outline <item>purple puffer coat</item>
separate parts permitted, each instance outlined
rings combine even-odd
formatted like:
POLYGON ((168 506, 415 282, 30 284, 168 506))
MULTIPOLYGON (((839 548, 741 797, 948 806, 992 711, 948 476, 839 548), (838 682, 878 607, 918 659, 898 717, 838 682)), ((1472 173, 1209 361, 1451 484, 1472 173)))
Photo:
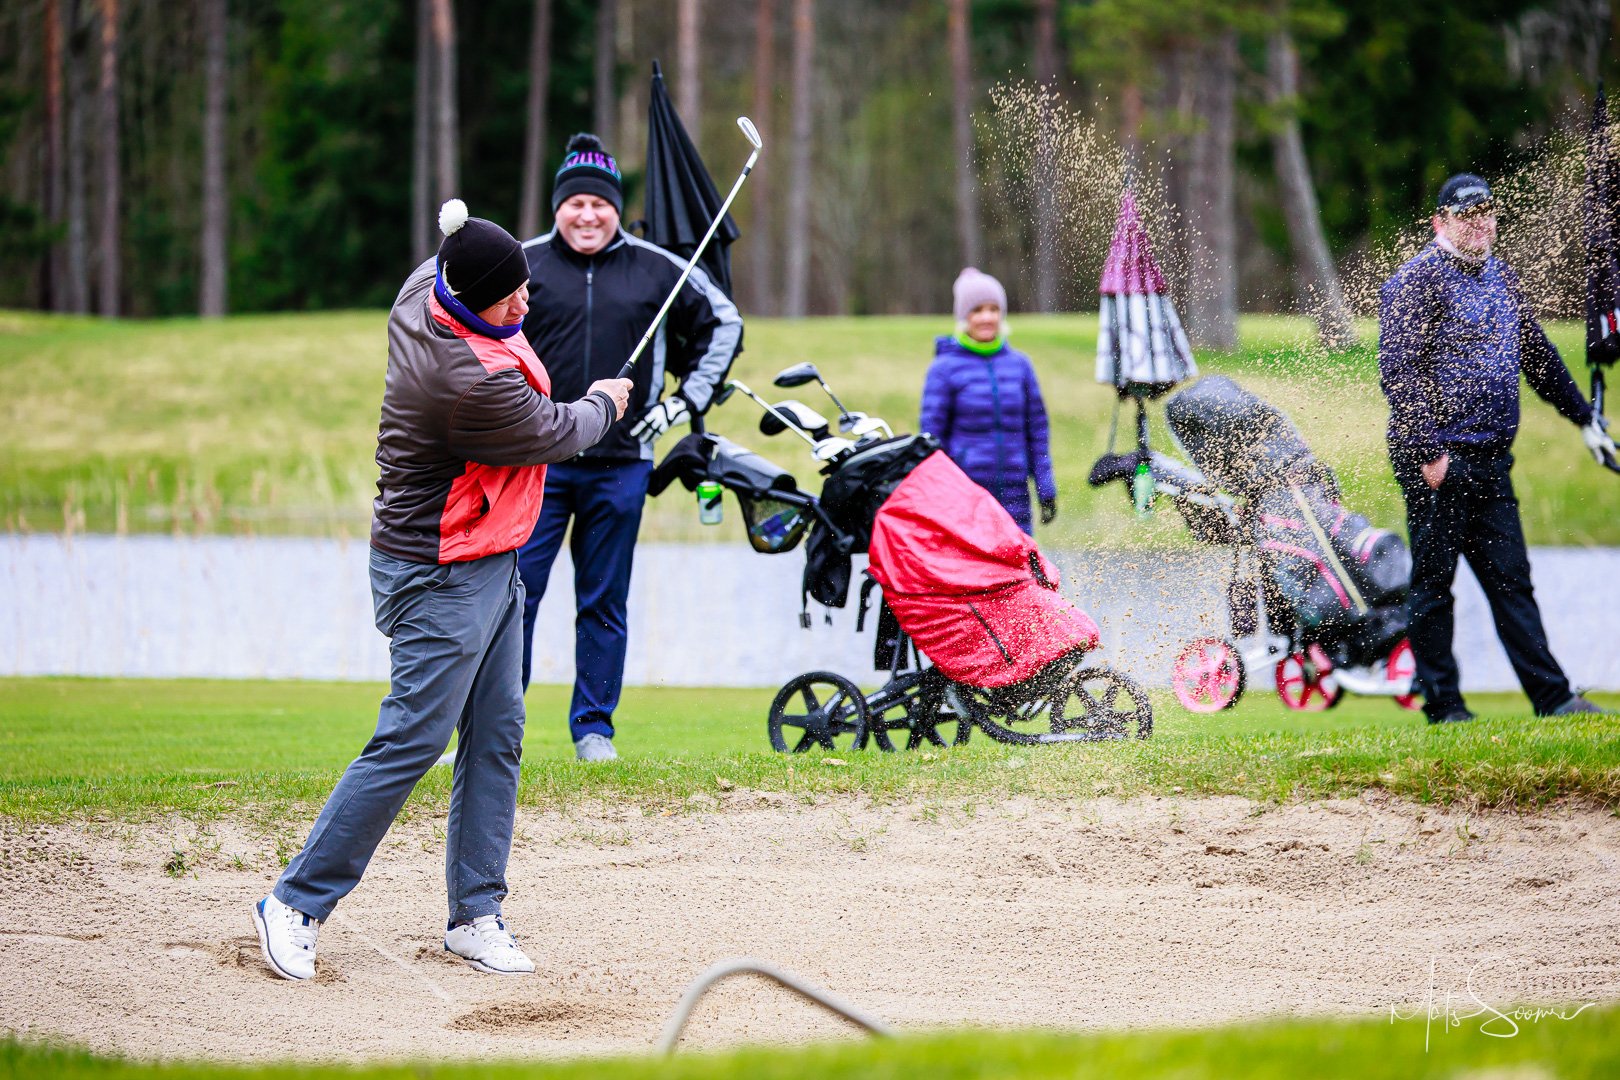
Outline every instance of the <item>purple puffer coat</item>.
POLYGON ((1056 490, 1050 457, 1048 417, 1030 358, 1004 344, 996 353, 986 356, 969 350, 952 336, 937 337, 935 357, 928 371, 923 392, 919 430, 937 436, 944 450, 967 475, 994 495, 1024 531, 1033 533, 1029 480, 1033 476, 1039 500, 1056 499, 1056 490))

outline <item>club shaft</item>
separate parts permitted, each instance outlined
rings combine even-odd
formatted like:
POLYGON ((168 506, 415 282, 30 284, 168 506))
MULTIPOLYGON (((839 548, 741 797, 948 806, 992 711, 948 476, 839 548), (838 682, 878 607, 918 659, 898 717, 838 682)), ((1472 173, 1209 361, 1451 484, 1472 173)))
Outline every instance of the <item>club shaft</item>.
POLYGON ((757 149, 751 153, 735 183, 684 269, 679 279, 650 324, 631 355, 618 373, 618 378, 628 378, 644 349, 650 341, 726 216, 729 209, 757 160, 759 153, 757 149))

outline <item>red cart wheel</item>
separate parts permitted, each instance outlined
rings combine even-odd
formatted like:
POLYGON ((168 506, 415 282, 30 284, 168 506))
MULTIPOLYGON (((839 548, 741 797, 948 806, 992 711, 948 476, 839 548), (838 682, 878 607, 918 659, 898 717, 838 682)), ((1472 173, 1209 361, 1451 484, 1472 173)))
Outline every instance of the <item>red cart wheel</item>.
POLYGON ((1202 638, 1188 643, 1176 657, 1172 674, 1172 685, 1178 701, 1188 710, 1198 713, 1212 713, 1231 708, 1240 698, 1245 687, 1246 673, 1241 655, 1231 641, 1215 638, 1202 638))
MULTIPOLYGON (((1401 686, 1412 687, 1415 681, 1415 656, 1408 639, 1402 638, 1392 649, 1386 662, 1386 678, 1388 682, 1401 686)), ((1397 693, 1394 697, 1395 703, 1403 709, 1412 710, 1419 708, 1419 695, 1410 691, 1403 693, 1397 693)))
POLYGON ((1292 710, 1313 712, 1324 711, 1337 705, 1344 694, 1332 672, 1332 663, 1320 647, 1314 644, 1307 647, 1305 653, 1293 653, 1277 662, 1275 674, 1278 694, 1285 706, 1292 710))

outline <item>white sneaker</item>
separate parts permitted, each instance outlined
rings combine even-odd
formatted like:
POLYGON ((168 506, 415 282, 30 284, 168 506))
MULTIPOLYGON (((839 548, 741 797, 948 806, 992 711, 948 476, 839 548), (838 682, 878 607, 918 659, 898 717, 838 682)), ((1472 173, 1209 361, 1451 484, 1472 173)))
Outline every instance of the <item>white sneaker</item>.
POLYGON ((281 977, 291 980, 307 980, 315 975, 316 941, 321 923, 281 902, 271 893, 253 907, 253 920, 264 958, 272 970, 281 977))
POLYGON ((591 733, 585 735, 575 742, 577 760, 592 762, 616 760, 618 756, 610 738, 596 733, 591 733))
POLYGON ((446 950, 462 958, 475 968, 488 973, 507 975, 534 973, 534 964, 521 949, 499 915, 487 915, 453 927, 446 933, 444 946, 446 950))

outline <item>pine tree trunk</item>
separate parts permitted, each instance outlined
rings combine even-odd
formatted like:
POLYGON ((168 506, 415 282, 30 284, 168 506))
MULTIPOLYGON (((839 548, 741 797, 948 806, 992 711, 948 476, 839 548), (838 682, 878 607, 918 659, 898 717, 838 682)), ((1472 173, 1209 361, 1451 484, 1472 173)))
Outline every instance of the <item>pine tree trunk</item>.
MULTIPOLYGON (((779 310, 775 292, 774 255, 776 248, 771 235, 772 183, 769 165, 763 168, 756 167, 751 177, 749 260, 749 271, 745 278, 753 294, 753 308, 759 315, 773 315, 779 310)), ((767 140, 773 136, 770 120, 772 92, 775 84, 775 0, 758 0, 755 12, 755 30, 753 106, 751 118, 767 140)))
POLYGON ((432 25, 434 60, 435 129, 431 135, 435 161, 436 201, 440 203, 460 194, 459 159, 459 135, 457 113, 456 36, 452 0, 432 0, 432 25))
POLYGON ((1319 209, 1295 107, 1298 90, 1298 57, 1292 38, 1285 30, 1273 34, 1268 44, 1269 95, 1272 106, 1282 114, 1271 138, 1275 172, 1299 281, 1298 299, 1302 308, 1316 320, 1321 341, 1329 348, 1344 348, 1355 344, 1355 333, 1341 284, 1322 229, 1319 209))
POLYGON ((434 220, 432 166, 432 142, 435 126, 436 104, 433 99, 434 73, 433 33, 432 26, 434 0, 416 0, 416 45, 412 161, 411 226, 409 231, 413 261, 420 264, 435 251, 433 224, 434 220))
POLYGON ((981 236, 977 190, 974 168, 974 140, 971 117, 972 70, 970 49, 968 0, 949 0, 947 24, 953 89, 952 125, 956 167, 957 222, 962 261, 968 266, 979 266, 982 261, 981 236))
POLYGON ((1059 71, 1057 52, 1056 0, 1036 0, 1033 60, 1033 76, 1041 94, 1034 173, 1032 178, 1035 189, 1034 255, 1035 272, 1034 307, 1039 312, 1058 311, 1059 251, 1061 241, 1057 203, 1058 172, 1054 144, 1056 118, 1055 110, 1059 71))
POLYGON ((518 225, 520 240, 538 235, 540 229, 541 207, 545 182, 544 170, 547 129, 546 107, 550 76, 552 21, 552 0, 534 0, 529 63, 529 81, 522 174, 521 202, 518 225))
POLYGON ((1188 227, 1190 281, 1186 306, 1187 329, 1195 347, 1227 350, 1236 347, 1236 263, 1234 106, 1236 63, 1236 33, 1227 31, 1197 49, 1188 78, 1192 79, 1192 108, 1199 125, 1189 141, 1187 203, 1184 208, 1188 227))
POLYGON ((90 312, 88 175, 90 166, 86 111, 90 96, 88 31, 82 26, 79 4, 70 0, 66 8, 67 53, 66 92, 67 123, 66 140, 66 206, 67 228, 64 306, 67 311, 82 314, 90 312))
MULTIPOLYGON (((44 121, 45 125, 43 206, 47 225, 54 229, 60 226, 63 216, 64 190, 64 128, 62 107, 63 91, 63 34, 61 0, 44 0, 44 121)), ((66 253, 61 240, 53 240, 45 255, 41 276, 43 309, 59 311, 65 309, 66 289, 66 253)))
POLYGON ((225 169, 227 47, 227 0, 202 0, 202 18, 205 43, 202 206, 199 313, 204 317, 225 315, 227 308, 227 183, 225 169))
POLYGON ((122 195, 120 166, 118 53, 119 47, 119 0, 100 0, 100 41, 98 131, 98 151, 100 171, 98 248, 99 252, 98 309, 102 316, 116 317, 120 314, 121 262, 120 208, 122 195))
POLYGON ((813 65, 815 41, 815 21, 814 0, 794 0, 793 19, 792 119, 787 216, 785 225, 786 267, 783 314, 790 317, 802 317, 808 313, 810 254, 810 228, 809 213, 814 103, 813 65))
POLYGON ((614 133, 616 110, 616 92, 615 77, 617 64, 616 35, 617 0, 598 0, 593 61, 594 65, 593 120, 594 131, 611 153, 615 151, 614 133))
POLYGON ((701 146, 701 97, 702 81, 700 68, 701 0, 677 0, 677 58, 675 92, 677 110, 694 141, 701 146))

